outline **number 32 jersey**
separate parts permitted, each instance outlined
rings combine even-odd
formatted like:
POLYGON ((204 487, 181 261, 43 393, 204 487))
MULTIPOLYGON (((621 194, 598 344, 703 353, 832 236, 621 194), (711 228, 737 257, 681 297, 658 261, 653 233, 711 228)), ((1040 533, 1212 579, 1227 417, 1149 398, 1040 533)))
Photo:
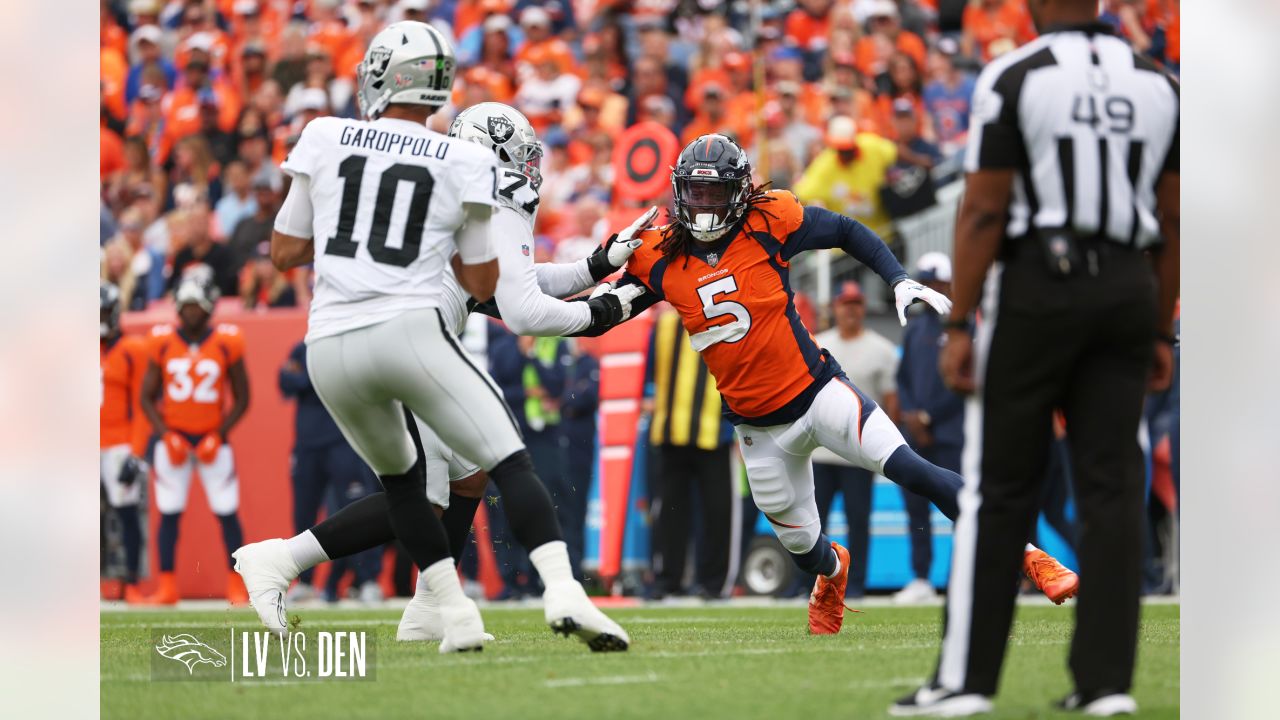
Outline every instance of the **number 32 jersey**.
POLYGON ((789 257, 806 242, 804 209, 791 192, 776 190, 767 193, 771 200, 752 210, 738 233, 708 245, 695 244, 693 255, 671 259, 657 250, 665 228, 651 228, 641 233, 643 243, 630 258, 626 271, 669 302, 678 311, 695 350, 699 350, 728 406, 727 416, 732 422, 766 426, 787 423, 799 416, 826 382, 842 372, 837 362, 816 342, 799 318, 789 282, 789 257))
POLYGON ((245 345, 243 336, 236 325, 218 324, 198 338, 188 338, 171 326, 157 326, 152 331, 150 351, 151 361, 157 365, 161 373, 162 387, 160 412, 167 426, 174 430, 198 437, 218 429, 222 422, 226 402, 229 398, 228 369, 243 358, 245 345))
POLYGON ((455 250, 454 234, 464 221, 464 202, 497 206, 498 171, 494 154, 476 144, 442 135, 414 122, 387 118, 370 121, 325 117, 310 122, 282 167, 290 176, 307 176, 313 209, 312 234, 315 245, 316 286, 310 310, 308 341, 383 322, 412 309, 439 306, 445 271, 455 250))

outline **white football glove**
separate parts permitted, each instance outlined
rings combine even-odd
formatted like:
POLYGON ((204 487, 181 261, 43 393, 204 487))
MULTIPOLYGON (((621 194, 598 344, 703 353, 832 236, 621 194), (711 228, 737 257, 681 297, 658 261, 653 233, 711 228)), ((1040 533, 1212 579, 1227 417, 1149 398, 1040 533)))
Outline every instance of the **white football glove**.
POLYGON ((941 315, 949 314, 952 304, 947 297, 909 278, 898 283, 894 288, 896 306, 901 325, 906 326, 906 310, 913 303, 919 301, 925 302, 941 315))
POLYGON ((651 206, 647 211, 618 234, 608 245, 606 253, 609 264, 617 268, 622 268, 633 253, 642 243, 636 236, 650 225, 658 212, 658 206, 651 206))
POLYGON ((631 303, 640 296, 644 294, 645 290, 642 286, 633 284, 625 285, 615 288, 611 283, 605 282, 596 287, 589 296, 589 302, 607 295, 613 296, 617 301, 621 315, 615 322, 621 322, 627 320, 631 314, 631 303))

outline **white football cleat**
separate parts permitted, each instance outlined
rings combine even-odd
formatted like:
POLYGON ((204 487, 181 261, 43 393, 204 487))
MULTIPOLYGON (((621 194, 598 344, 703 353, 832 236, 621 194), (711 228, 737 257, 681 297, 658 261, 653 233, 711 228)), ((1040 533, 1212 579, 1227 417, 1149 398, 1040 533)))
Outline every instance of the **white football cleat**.
POLYGON ((242 577, 251 603, 264 626, 276 634, 286 633, 288 623, 285 602, 285 591, 300 571, 283 539, 271 539, 244 546, 232 553, 234 568, 242 577))
POLYGON ((932 584, 927 579, 917 578, 911 581, 891 597, 895 604, 914 604, 932 601, 937 599, 938 595, 932 584))
POLYGON ((629 645, 629 636, 618 624, 609 618, 593 604, 580 584, 575 581, 548 586, 543 594, 546 621, 553 631, 567 637, 572 634, 578 637, 594 652, 626 651, 629 645))
POLYGON ((441 641, 444 636, 442 619, 438 602, 433 594, 420 588, 406 606, 397 630, 396 640, 404 642, 421 641, 441 641))
POLYGON ((441 620, 443 638, 438 651, 442 654, 454 652, 482 651, 484 644, 489 636, 484 631, 482 618, 474 601, 464 597, 460 602, 446 607, 441 607, 439 612, 441 620))

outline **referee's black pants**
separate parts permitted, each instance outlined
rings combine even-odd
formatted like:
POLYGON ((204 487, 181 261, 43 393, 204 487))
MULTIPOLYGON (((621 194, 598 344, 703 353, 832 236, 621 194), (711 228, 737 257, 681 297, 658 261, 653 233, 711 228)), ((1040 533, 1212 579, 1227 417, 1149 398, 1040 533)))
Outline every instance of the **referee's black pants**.
POLYGON ((1078 691, 1129 690, 1136 654, 1141 574, 1144 468, 1137 436, 1154 341, 1155 299, 1153 274, 1145 257, 1120 246, 1100 246, 1098 274, 1052 278, 1032 244, 1024 252, 997 265, 988 281, 975 350, 980 394, 968 401, 966 427, 981 430, 967 438, 964 466, 965 486, 960 495, 944 640, 937 678, 944 687, 988 695, 995 694, 1011 623, 1024 542, 1032 530, 1040 501, 1054 408, 1061 407, 1066 417, 1081 531, 1076 624, 1069 663, 1078 691))
POLYGON ((701 532, 697 545, 696 581, 706 595, 718 597, 727 597, 736 578, 737 538, 735 534, 735 517, 738 513, 738 496, 731 467, 731 443, 726 443, 713 450, 706 450, 693 446, 656 445, 652 447, 653 470, 650 474, 651 503, 654 508, 653 525, 655 587, 661 595, 682 594, 687 552, 694 529, 693 509, 696 495, 701 512, 697 519, 701 532))

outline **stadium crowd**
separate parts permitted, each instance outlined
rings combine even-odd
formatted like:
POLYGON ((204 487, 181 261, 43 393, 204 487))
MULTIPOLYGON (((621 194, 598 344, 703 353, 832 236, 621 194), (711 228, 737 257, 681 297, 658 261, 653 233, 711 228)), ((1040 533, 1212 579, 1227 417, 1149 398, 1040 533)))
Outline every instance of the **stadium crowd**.
MULTIPOLYGON (((286 181, 279 167, 308 121, 323 115, 355 116, 354 73, 370 37, 389 23, 408 18, 433 23, 454 39, 459 64, 451 104, 431 118, 430 127, 443 133, 458 110, 486 100, 512 104, 528 116, 545 146, 536 251, 542 259, 575 260, 608 236, 615 140, 628 126, 649 119, 669 127, 683 143, 706 132, 725 132, 750 152, 759 181, 794 190, 804 203, 819 204, 858 219, 887 239, 894 235, 894 221, 934 205, 935 187, 958 177, 976 72, 988 61, 1036 37, 1023 0, 768 0, 726 3, 689 0, 101 0, 101 276, 119 287, 125 309, 139 310, 171 293, 186 266, 208 264, 224 297, 240 297, 247 308, 306 306, 312 279, 306 268, 280 273, 269 262, 269 236, 286 181)), ((537 358, 556 373, 513 369, 504 389, 528 436, 551 422, 568 424, 578 411, 546 397, 596 370, 568 344, 510 339, 496 345, 514 358, 537 358)), ((1180 61, 1179 0, 1102 0, 1099 18, 1176 75, 1180 61)), ((723 563, 711 562, 709 584, 722 585, 723 563)), ((906 415, 903 427, 920 435, 919 414, 906 415)), ((854 303, 854 289, 844 287, 837 304, 854 303)))

